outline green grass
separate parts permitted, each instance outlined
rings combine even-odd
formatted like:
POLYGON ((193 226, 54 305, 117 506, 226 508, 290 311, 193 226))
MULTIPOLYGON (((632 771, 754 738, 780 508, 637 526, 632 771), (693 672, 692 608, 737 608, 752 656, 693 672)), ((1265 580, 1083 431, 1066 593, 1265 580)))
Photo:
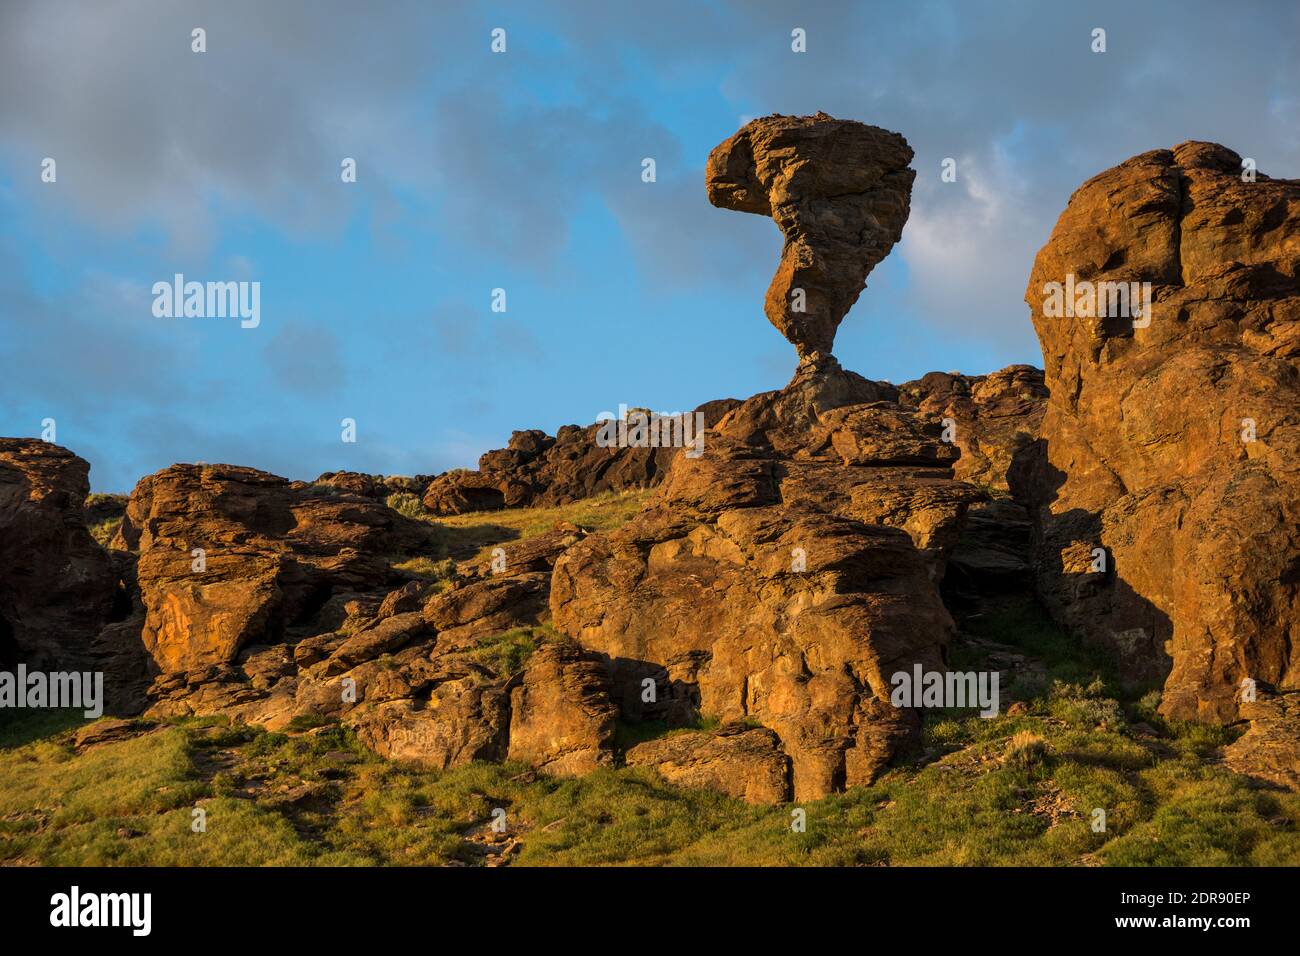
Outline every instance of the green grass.
POLYGON ((0 748, 12 748, 68 730, 75 730, 85 725, 84 709, 72 708, 56 709, 0 709, 0 748))
POLYGON ((88 527, 93 538, 103 547, 108 547, 120 524, 130 497, 126 495, 118 494, 93 493, 85 498, 85 507, 90 514, 97 515, 99 519, 88 522, 88 527))
POLYGON ((608 769, 574 781, 545 778, 516 765, 475 764, 440 773, 389 763, 371 755, 337 726, 278 735, 229 725, 219 718, 178 720, 142 737, 72 753, 66 731, 0 751, 0 863, 83 864, 435 864, 479 861, 484 857, 472 834, 503 806, 514 837, 522 841, 515 865, 657 864, 762 865, 1076 865, 1082 863, 1130 865, 1295 865, 1300 862, 1300 795, 1260 789, 1210 761, 1218 744, 1189 733, 1152 741, 1124 730, 1077 726, 1052 714, 1071 692, 1035 702, 1027 716, 933 720, 926 740, 946 751, 935 761, 892 768, 874 785, 805 804, 807 832, 790 830, 791 807, 752 807, 710 791, 676 789, 641 769, 608 769), (1043 742, 1032 760, 1014 759, 1013 737, 1026 732, 1043 742), (207 832, 191 831, 194 806, 207 811, 207 832), (1092 832, 1092 808, 1106 809, 1106 833, 1092 832))
MULTIPOLYGON (((1265 788, 1224 768, 1219 755, 1239 731, 1163 720, 1158 714, 1159 694, 1122 691, 1104 665, 1066 640, 1031 602, 1010 600, 977 618, 962 620, 963 632, 1025 651, 1043 664, 1037 684, 1020 688, 1024 711, 985 719, 964 710, 926 712, 920 747, 871 785, 804 804, 807 832, 791 830, 791 806, 752 807, 717 793, 672 787, 646 769, 609 768, 576 780, 547 779, 518 764, 475 764, 441 772, 381 760, 336 725, 294 724, 287 733, 268 733, 210 718, 169 721, 143 736, 73 752, 70 736, 84 721, 74 712, 30 712, 0 723, 0 864, 230 865, 249 864, 407 865, 480 864, 489 853, 481 835, 495 808, 505 808, 516 865, 1300 865, 1300 794, 1265 788), (206 832, 191 829, 196 807, 206 812, 206 832), (1105 831, 1092 829, 1096 809, 1105 810, 1105 831)), ((510 630, 484 639, 464 653, 503 677, 516 673, 538 644, 555 636, 544 626, 510 630)), ((619 724, 615 742, 620 750, 665 734, 717 726, 706 717, 696 728, 619 724)), ((954 647, 954 666, 978 668, 986 663, 979 643, 954 647)), ((519 516, 505 516, 522 535, 530 526, 519 516)), ((627 507, 620 496, 601 521, 627 507)), ((473 529, 475 516, 461 516, 459 527, 473 529)))
MULTIPOLYGON (((1100 677, 1108 686, 1116 683, 1113 667, 1104 657, 1095 651, 1080 646, 1055 625, 1042 607, 1037 602, 1022 595, 1009 595, 1000 600, 986 599, 984 613, 962 620, 962 631, 972 637, 1009 646, 1034 657, 1046 666, 1047 682, 1041 685, 1017 688, 1031 697, 1046 690, 1052 680, 1071 682, 1087 682, 1100 677)), ((982 659, 977 649, 959 643, 953 648, 950 663, 954 668, 964 669, 967 663, 978 665, 982 659)))
POLYGON ((502 633, 481 639, 475 646, 465 652, 465 656, 486 667, 499 677, 510 677, 522 670, 528 658, 542 641, 556 638, 560 636, 547 625, 515 628, 502 633))
MULTIPOLYGON (((641 743, 676 734, 715 730, 722 725, 718 717, 702 715, 691 723, 673 727, 665 720, 642 720, 634 723, 618 719, 615 731, 615 748, 621 752, 641 743)), ((745 720, 745 724, 756 727, 762 726, 755 721, 745 720)))
POLYGON ((455 560, 448 558, 437 559, 425 556, 419 556, 395 561, 391 566, 396 570, 404 573, 413 578, 434 582, 446 582, 452 580, 456 575, 455 560))
POLYGON ((518 508, 442 517, 435 517, 426 513, 419 516, 433 527, 436 557, 452 557, 458 560, 489 557, 492 547, 506 542, 531 538, 553 530, 557 522, 570 522, 588 531, 606 531, 619 527, 642 509, 653 491, 639 489, 621 492, 608 492, 565 505, 546 507, 518 508))
POLYGON ((392 568, 410 577, 430 581, 439 589, 456 577, 456 562, 472 559, 483 561, 489 559, 493 548, 503 543, 528 539, 553 530, 558 522, 569 522, 591 532, 613 530, 641 511, 651 493, 648 489, 622 492, 609 492, 566 505, 469 513, 450 517, 436 517, 426 510, 415 495, 401 492, 388 497, 387 506, 408 517, 424 522, 430 531, 423 553, 392 556, 392 568))

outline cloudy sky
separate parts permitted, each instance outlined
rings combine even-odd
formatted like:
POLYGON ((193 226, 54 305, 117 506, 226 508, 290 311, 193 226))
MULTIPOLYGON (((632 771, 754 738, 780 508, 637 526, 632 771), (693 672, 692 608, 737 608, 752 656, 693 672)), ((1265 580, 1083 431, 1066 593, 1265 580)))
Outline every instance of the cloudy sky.
POLYGON ((1295 3, 1145 2, 1050 4, 1024 2, 798 3, 752 0, 539 3, 105 0, 5 0, 0 9, 0 434, 34 436, 53 417, 58 441, 90 460, 95 490, 128 491, 138 477, 178 461, 229 461, 304 479, 335 468, 410 475, 469 465, 516 429, 588 422, 623 403, 673 411, 784 385, 796 353, 764 319, 761 299, 779 256, 780 234, 771 220, 711 208, 702 185, 707 152, 753 116, 823 111, 901 131, 916 150, 913 210, 903 238, 840 328, 835 352, 850 369, 899 382, 934 369, 984 372, 1016 362, 1042 363, 1022 299, 1031 261, 1076 185, 1133 154, 1195 138, 1225 142, 1271 176, 1300 177, 1300 19, 1295 3), (155 318, 151 287, 178 272, 193 280, 261 282, 261 325, 250 330, 227 318, 155 318), (357 183, 340 181, 343 158, 357 159, 357 183), (940 181, 943 158, 957 159, 957 183, 940 181), (341 419, 356 419, 357 442, 341 441, 341 419), (807 53, 791 52, 792 29, 806 30, 807 53), (641 182, 643 158, 656 159, 657 182, 641 182), (506 30, 506 53, 490 51, 492 29, 506 30), (191 52, 193 28, 206 30, 207 52, 191 52), (492 289, 506 289, 506 313, 491 311, 492 289), (1106 53, 1091 52, 1093 29, 1106 30, 1106 53), (56 160, 57 181, 41 181, 45 158, 56 160))

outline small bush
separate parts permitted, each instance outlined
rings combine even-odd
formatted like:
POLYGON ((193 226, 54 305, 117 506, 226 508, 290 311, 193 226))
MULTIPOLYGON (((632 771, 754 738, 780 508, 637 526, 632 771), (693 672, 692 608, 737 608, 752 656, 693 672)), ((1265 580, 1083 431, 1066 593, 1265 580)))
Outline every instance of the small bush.
POLYGON ((121 524, 121 518, 108 518, 90 525, 88 529, 92 537, 101 547, 108 548, 121 524))
POLYGON ((128 495, 95 493, 87 496, 84 503, 84 512, 88 528, 93 538, 103 547, 108 547, 120 524, 129 501, 128 495))
POLYGON ((452 558, 437 559, 421 556, 394 563, 393 568, 414 578, 435 582, 445 582, 453 580, 457 575, 456 563, 452 558))
POLYGON ((540 643, 539 629, 524 627, 514 629, 482 639, 466 654, 474 661, 488 668, 501 677, 508 677, 518 672, 540 643))
POLYGON ((424 506, 420 497, 412 493, 406 492, 398 492, 388 496, 385 503, 391 509, 408 518, 415 520, 428 519, 431 515, 424 506))
POLYGON ((1044 738, 1030 731, 1019 731, 1010 738, 1004 753, 1004 762, 1012 766, 1025 769, 1041 763, 1045 760, 1048 754, 1048 747, 1044 738))
POLYGON ((1058 680, 1053 682, 1051 697, 1058 700, 1096 698, 1104 696, 1106 688, 1103 680, 1097 676, 1089 684, 1071 683, 1058 680))
POLYGON ((1053 716, 1080 727, 1116 730, 1126 725, 1123 709, 1117 700, 1103 696, 1106 688, 1103 681, 1096 679, 1086 686, 1056 681, 1051 692, 1050 711, 1053 716))

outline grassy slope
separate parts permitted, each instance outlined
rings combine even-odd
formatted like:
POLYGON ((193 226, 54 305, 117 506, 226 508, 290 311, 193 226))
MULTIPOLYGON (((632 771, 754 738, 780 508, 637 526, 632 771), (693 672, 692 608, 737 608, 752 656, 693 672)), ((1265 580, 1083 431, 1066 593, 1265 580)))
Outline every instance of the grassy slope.
MULTIPOLYGON (((1164 723, 1155 713, 1156 695, 1127 700, 1109 689, 1104 663, 1087 659, 1032 604, 1012 602, 964 625, 973 637, 1015 647, 1042 663, 1036 683, 1017 687, 1028 712, 985 720, 962 711, 928 713, 922 752, 869 786, 805 805, 807 832, 791 831, 791 807, 755 808, 711 792, 670 788, 646 770, 610 769, 579 780, 549 780, 517 765, 474 765, 440 773, 388 763, 373 756, 337 726, 284 735, 231 726, 218 717, 169 722, 141 737, 73 752, 70 728, 81 725, 75 715, 31 713, 0 728, 0 864, 478 864, 512 844, 508 859, 518 864, 1284 865, 1300 864, 1300 796, 1258 787, 1219 765, 1218 754, 1231 732, 1164 723), (506 809, 507 834, 493 838, 487 826, 496 807, 506 809), (1106 809, 1107 832, 1094 833, 1089 822, 1094 807, 1106 809), (206 810, 206 832, 191 830, 195 806, 206 810)), ((433 522, 448 529, 444 559, 548 530, 557 519, 610 528, 638 509, 643 494, 608 496, 564 508, 465 516, 433 522)), ((483 661, 512 671, 539 635, 524 628, 482 643, 483 661)), ((954 646, 954 666, 980 667, 980 644, 954 646)), ((664 728, 621 728, 620 741, 632 743, 664 728)))
POLYGON ((395 567, 415 576, 436 580, 444 578, 452 572, 451 563, 472 558, 487 559, 495 546, 536 536, 554 529, 557 522, 571 522, 591 531, 605 531, 619 526, 639 512, 652 492, 648 490, 630 490, 622 492, 607 492, 568 505, 471 513, 457 516, 437 517, 426 511, 414 495, 399 494, 388 497, 388 505, 409 517, 427 522, 432 529, 430 553, 398 562, 395 567))
POLYGON ((1194 729, 1157 741, 1136 737, 1126 726, 1099 732, 1090 717, 1106 698, 1048 698, 1023 717, 933 719, 927 741, 949 752, 924 767, 897 767, 873 786, 807 804, 807 833, 791 832, 789 807, 754 808, 710 792, 673 789, 643 770, 609 769, 578 780, 547 780, 517 765, 474 765, 440 773, 387 763, 369 754, 337 727, 286 736, 227 726, 220 718, 170 723, 141 737, 73 753, 65 733, 0 752, 0 862, 58 864, 432 864, 481 861, 483 844, 475 839, 498 806, 506 810, 510 837, 521 839, 518 864, 1111 864, 1294 865, 1300 862, 1300 796, 1257 789, 1211 762, 1217 740, 1194 729), (1028 762, 1003 761, 1012 734, 1026 730, 1043 739, 1047 753, 1028 762), (1092 833, 1088 817, 1093 806, 1107 807, 1108 833, 1092 833), (207 810, 207 832, 190 831, 194 806, 207 810))

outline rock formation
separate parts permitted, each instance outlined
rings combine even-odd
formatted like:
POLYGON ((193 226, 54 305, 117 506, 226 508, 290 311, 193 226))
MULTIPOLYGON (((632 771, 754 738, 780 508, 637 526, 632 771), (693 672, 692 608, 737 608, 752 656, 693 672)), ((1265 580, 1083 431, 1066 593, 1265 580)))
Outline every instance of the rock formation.
POLYGON ((88 664, 92 643, 108 622, 125 614, 119 577, 106 553, 92 539, 85 525, 83 507, 88 491, 88 463, 66 449, 40 440, 0 438, 0 665, 9 666, 21 660, 33 669, 78 668, 88 664))
POLYGON ((953 476, 989 490, 995 497, 971 505, 960 537, 953 549, 943 582, 945 602, 959 601, 965 606, 989 596, 1007 592, 1023 592, 1032 576, 1030 561, 1030 522, 1025 506, 1008 496, 1008 474, 1018 454, 1030 447, 1038 437, 1047 397, 1042 371, 1030 366, 1016 365, 982 376, 935 372, 899 386, 900 399, 939 420, 961 455, 953 465, 953 476))
POLYGON ((614 710, 603 664, 583 649, 556 639, 545 641, 517 674, 478 662, 479 641, 520 625, 537 624, 546 608, 550 570, 558 554, 581 537, 581 530, 562 529, 510 546, 505 570, 464 563, 458 576, 442 590, 395 570, 396 561, 431 548, 426 525, 409 520, 364 494, 339 490, 343 484, 293 482, 246 467, 177 465, 142 480, 131 495, 116 542, 122 554, 137 552, 140 616, 134 620, 135 642, 148 649, 155 678, 149 688, 149 713, 159 716, 220 714, 273 729, 287 728, 295 720, 340 720, 378 753, 442 769, 472 760, 521 759, 553 774, 580 774, 613 761, 614 710))
MULTIPOLYGON (((480 457, 478 471, 452 470, 436 477, 423 491, 423 505, 435 515, 448 515, 510 507, 562 505, 603 492, 653 487, 661 481, 669 462, 681 451, 676 447, 601 447, 596 440, 600 423, 584 427, 570 425, 561 427, 554 438, 539 430, 515 431, 506 449, 491 450, 480 457)), ((708 402, 693 411, 702 414, 705 425, 710 427, 739 402, 727 399, 708 402)))
MULTIPOLYGON (((870 781, 919 737, 920 713, 890 703, 894 673, 945 670, 955 627, 945 604, 1021 588, 1031 572, 1051 612, 1115 659, 1125 679, 1163 681, 1165 715, 1250 725, 1223 756, 1233 769, 1285 787, 1300 784, 1300 523, 1297 409, 1300 397, 1300 254, 1290 240, 1300 218, 1300 183, 1241 179, 1237 155, 1202 142, 1141 155, 1083 184, 1036 260, 1028 294, 1047 372, 1017 365, 982 377, 937 372, 897 387, 846 371, 830 353, 837 326, 904 227, 912 182, 911 151, 897 134, 821 115, 756 119, 711 154, 706 181, 714 205, 774 216, 787 240, 766 304, 769 319, 798 347, 800 364, 784 389, 705 405, 702 455, 671 448, 600 448, 596 426, 517 432, 474 471, 403 479, 334 471, 307 483, 230 465, 174 465, 138 482, 107 553, 86 532, 87 463, 46 442, 0 439, 0 660, 103 669, 118 706, 158 717, 217 714, 273 729, 338 721, 381 755, 443 769, 476 760, 518 760, 551 775, 579 775, 622 762, 682 785, 708 787, 754 803, 806 800, 870 781), (604 490, 656 487, 641 513, 614 530, 595 534, 568 523, 504 546, 504 560, 473 557, 432 581, 404 569, 409 558, 442 558, 429 526, 385 505, 391 493, 419 494, 434 514, 570 502, 604 490), (678 732, 621 748, 617 722, 657 722, 678 732)), ((89 514, 111 521, 122 504, 99 500, 89 514)))
POLYGON ((776 734, 767 729, 732 723, 714 732, 685 732, 641 743, 627 750, 626 759, 627 766, 652 768, 664 779, 681 786, 713 789, 752 803, 761 804, 781 803, 790 799, 790 780, 789 759, 782 751, 776 734))
POLYGON ((342 596, 402 582, 387 556, 417 549, 426 537, 421 527, 371 499, 347 494, 333 494, 291 489, 285 479, 249 468, 220 465, 176 465, 140 480, 132 494, 118 536, 121 547, 140 552, 136 577, 146 612, 142 642, 164 674, 232 663, 246 644, 275 644, 342 596))
POLYGON ((773 217, 785 237, 781 260, 765 298, 767 319, 796 347, 801 359, 830 354, 838 325, 857 299, 871 270, 886 256, 900 237, 909 213, 914 171, 907 167, 914 155, 903 136, 883 129, 818 113, 814 116, 794 117, 775 115, 753 120, 711 152, 706 165, 706 186, 710 202, 719 207, 773 217))
POLYGON ((746 182, 762 183, 762 205, 787 231, 787 251, 775 288, 800 283, 811 309, 778 322, 801 349, 801 365, 785 390, 701 407, 708 429, 699 458, 668 448, 600 448, 593 427, 515 433, 508 449, 483 455, 478 473, 452 472, 430 482, 423 501, 435 513, 570 501, 605 489, 661 485, 644 513, 609 535, 564 528, 510 546, 506 566, 467 562, 447 587, 428 589, 396 579, 386 557, 420 547, 416 529, 376 501, 393 485, 370 476, 331 472, 310 485, 230 466, 174 466, 139 483, 119 533, 120 544, 138 549, 144 640, 162 674, 152 688, 154 714, 222 712, 276 728, 300 718, 341 720, 378 752, 443 768, 476 759, 519 759, 553 774, 580 774, 614 762, 614 719, 686 725, 715 717, 722 727, 634 747, 625 759, 687 784, 713 786, 757 802, 811 798, 869 780, 917 735, 919 714, 889 703, 893 672, 942 669, 952 625, 937 590, 967 507, 984 495, 951 475, 960 454, 937 417, 900 402, 897 388, 844 371, 829 353, 835 327, 856 298, 866 274, 897 239, 907 212, 910 149, 893 133, 822 117, 753 123, 711 159, 710 196, 738 208, 760 209, 746 182), (549 616, 555 629, 516 673, 505 673, 481 657, 482 642, 514 627, 541 625, 549 616), (203 549, 204 571, 191 567, 195 548, 203 549))
POLYGON ((931 372, 920 379, 899 385, 900 398, 926 414, 952 423, 952 442, 961 452, 953 467, 955 478, 998 491, 1008 491, 1007 476, 1016 455, 1038 438, 1048 395, 1041 370, 1025 365, 1014 365, 988 375, 970 376, 957 373, 931 372))
POLYGON ((566 641, 543 644, 531 657, 526 668, 511 681, 508 759, 523 761, 553 775, 572 776, 586 774, 602 766, 612 766, 614 734, 617 712, 610 695, 608 670, 602 658, 566 641))
POLYGON ((419 528, 369 497, 293 484, 250 468, 178 465, 142 480, 130 498, 117 544, 137 551, 141 619, 135 624, 159 674, 150 690, 152 715, 219 714, 277 729, 297 719, 342 721, 379 753, 440 768, 478 759, 519 759, 552 774, 580 774, 614 762, 614 720, 662 719, 677 727, 716 715, 724 728, 641 749, 627 759, 685 783, 713 786, 758 802, 813 797, 869 780, 917 734, 919 716, 889 704, 889 676, 916 664, 940 670, 952 624, 938 597, 937 582, 974 489, 950 478, 957 450, 940 440, 940 423, 896 402, 896 390, 845 371, 829 358, 802 366, 789 386, 737 405, 707 434, 703 457, 675 456, 656 500, 626 528, 603 536, 565 527, 507 546, 505 567, 469 560, 442 589, 400 580, 392 559, 423 547, 419 528), (557 630, 512 674, 483 663, 482 642, 512 628, 542 624, 549 614, 557 630), (643 699, 647 677, 656 690, 653 702, 643 699))
POLYGON ((757 395, 735 409, 707 434, 703 456, 674 458, 667 479, 645 511, 619 530, 585 537, 560 555, 551 581, 551 611, 555 627, 610 661, 615 696, 625 720, 661 719, 682 726, 703 717, 767 728, 762 746, 699 739, 692 755, 682 753, 686 743, 640 751, 639 762, 672 767, 687 780, 717 775, 706 767, 757 759, 755 799, 778 799, 777 768, 789 760, 793 798, 810 799, 870 780, 916 737, 920 715, 889 703, 890 675, 916 666, 942 671, 952 624, 936 586, 965 510, 981 493, 950 478, 956 449, 940 440, 941 425, 894 401, 895 390, 845 371, 828 358, 802 365, 786 389, 757 395))
POLYGON ((1300 272, 1300 182, 1243 177, 1241 157, 1220 145, 1191 142, 1137 156, 1091 179, 1075 192, 1033 265, 1026 296, 1044 355, 1048 399, 1040 444, 1013 469, 1013 485, 1033 506, 1041 594, 1058 619, 1110 653, 1130 680, 1163 680, 1162 713, 1174 717, 1226 723, 1241 716, 1243 681, 1253 681, 1259 695, 1300 690, 1300 272), (1142 288, 1129 283, 1149 283, 1151 307, 1138 309, 1142 288))

